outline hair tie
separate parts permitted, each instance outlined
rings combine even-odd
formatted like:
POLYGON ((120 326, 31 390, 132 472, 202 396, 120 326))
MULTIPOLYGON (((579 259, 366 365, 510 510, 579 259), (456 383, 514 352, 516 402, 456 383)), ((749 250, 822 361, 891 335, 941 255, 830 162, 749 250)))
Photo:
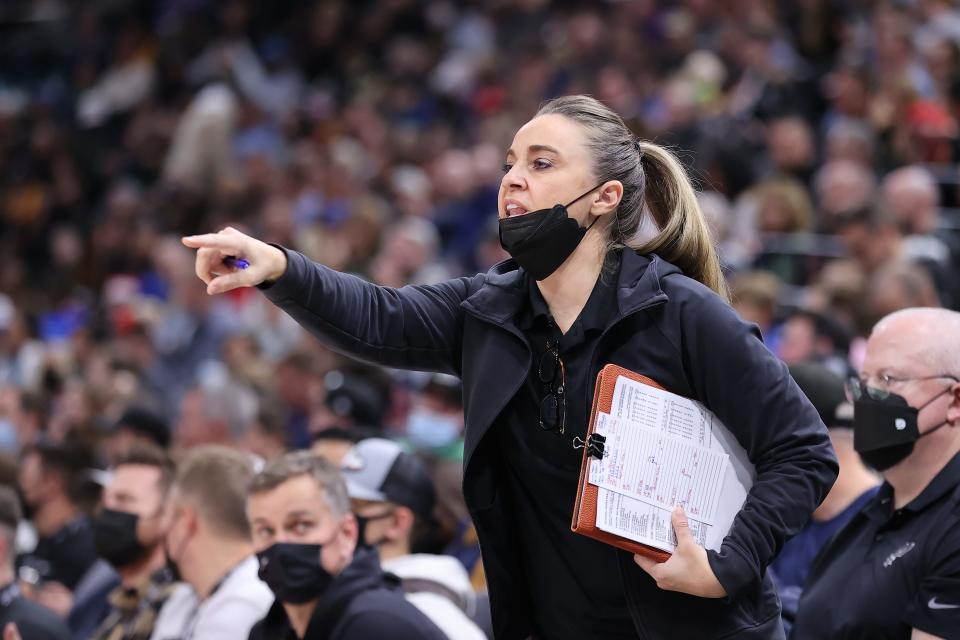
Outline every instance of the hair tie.
POLYGON ((633 143, 640 157, 641 162, 642 160, 644 155, 641 144, 641 140, 638 138, 634 138, 633 143))

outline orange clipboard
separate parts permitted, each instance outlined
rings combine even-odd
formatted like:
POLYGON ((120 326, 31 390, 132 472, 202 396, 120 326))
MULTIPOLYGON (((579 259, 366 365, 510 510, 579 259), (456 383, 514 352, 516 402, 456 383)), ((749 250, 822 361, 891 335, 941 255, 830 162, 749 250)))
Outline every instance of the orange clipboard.
MULTIPOLYGON (((597 528, 596 523, 599 486, 589 484, 589 470, 590 452, 585 445, 571 527, 573 532, 595 539, 632 553, 637 554, 662 562, 670 558, 670 553, 597 528)), ((597 377, 587 433, 587 441, 594 432, 598 412, 610 413, 615 386, 618 377, 622 376, 659 389, 665 388, 650 378, 616 365, 608 364, 603 367, 597 377)))

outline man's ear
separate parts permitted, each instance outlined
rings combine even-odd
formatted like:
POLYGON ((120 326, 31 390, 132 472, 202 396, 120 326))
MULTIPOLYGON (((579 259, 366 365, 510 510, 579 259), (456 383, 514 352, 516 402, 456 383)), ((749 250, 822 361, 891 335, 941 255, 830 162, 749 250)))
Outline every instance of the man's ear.
POLYGON ((402 506, 397 506, 394 512, 393 521, 388 533, 392 538, 397 539, 405 538, 409 536, 414 526, 415 516, 410 508, 402 506))
POLYGON ((0 536, 0 558, 5 558, 12 557, 12 551, 11 547, 15 545, 16 533, 16 529, 11 529, 8 531, 4 531, 0 536))
POLYGON ((348 512, 341 522, 340 527, 341 535, 336 537, 342 540, 341 548, 345 557, 351 557, 359 542, 359 527, 355 516, 352 512, 348 512))
POLYGON ((956 426, 960 425, 960 382, 955 382, 950 390, 951 398, 950 406, 949 404, 946 416, 947 420, 952 426, 956 426))

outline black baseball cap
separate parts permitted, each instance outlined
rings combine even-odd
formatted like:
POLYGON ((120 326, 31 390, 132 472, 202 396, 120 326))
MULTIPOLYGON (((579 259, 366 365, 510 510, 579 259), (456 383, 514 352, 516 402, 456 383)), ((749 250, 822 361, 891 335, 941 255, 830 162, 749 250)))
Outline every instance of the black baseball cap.
POLYGON ((140 408, 130 408, 115 422, 110 430, 111 434, 121 430, 128 430, 152 440, 155 444, 163 448, 167 448, 172 440, 169 426, 161 417, 148 410, 140 408))
POLYGON ((789 366, 790 373, 800 388, 815 407, 821 419, 828 428, 845 427, 852 428, 853 409, 846 397, 843 379, 825 366, 817 363, 808 362, 794 364, 789 366))
POLYGON ((404 450, 400 443, 384 438, 368 438, 357 443, 348 451, 341 463, 341 472, 345 480, 350 498, 379 502, 390 502, 407 507, 419 517, 431 518, 436 499, 433 481, 425 465, 414 455, 404 450))

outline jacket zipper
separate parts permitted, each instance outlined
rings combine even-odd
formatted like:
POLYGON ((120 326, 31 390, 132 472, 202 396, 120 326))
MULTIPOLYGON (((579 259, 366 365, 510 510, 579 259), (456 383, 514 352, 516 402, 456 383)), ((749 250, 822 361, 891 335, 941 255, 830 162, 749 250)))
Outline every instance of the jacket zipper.
MULTIPOLYGON (((590 365, 589 373, 592 377, 595 365, 597 349, 607 333, 622 322, 642 311, 664 304, 667 300, 664 296, 646 302, 620 317, 603 330, 594 345, 590 358, 590 365)), ((623 573, 622 566, 619 566, 621 578, 624 582, 624 587, 627 604, 628 613, 636 629, 644 639, 649 637, 639 612, 634 613, 630 600, 630 596, 623 573)), ((593 388, 588 384, 586 400, 586 406, 592 405, 593 388)))

